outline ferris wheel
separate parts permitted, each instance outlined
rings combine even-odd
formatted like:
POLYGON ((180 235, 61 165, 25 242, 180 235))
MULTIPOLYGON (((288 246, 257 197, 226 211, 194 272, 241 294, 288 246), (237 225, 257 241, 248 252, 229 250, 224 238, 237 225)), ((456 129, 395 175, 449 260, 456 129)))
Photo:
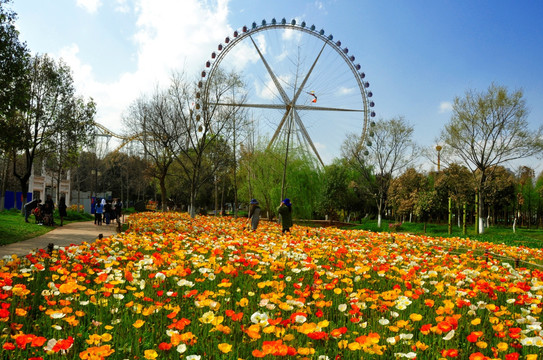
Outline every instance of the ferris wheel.
POLYGON ((209 94, 213 78, 220 73, 226 74, 233 73, 240 74, 243 80, 243 103, 232 96, 229 101, 221 101, 213 106, 238 107, 246 109, 249 118, 254 121, 259 135, 269 139, 268 149, 282 142, 288 147, 304 149, 315 156, 320 164, 339 155, 339 150, 347 134, 359 134, 361 147, 371 146, 370 139, 374 104, 365 73, 361 71, 361 66, 342 43, 323 30, 295 20, 288 22, 284 18, 280 21, 273 19, 269 22, 263 21, 259 24, 253 22, 251 27, 244 26, 226 38, 212 53, 201 74, 202 80, 198 83, 197 108, 206 107, 205 99, 210 99, 209 94))

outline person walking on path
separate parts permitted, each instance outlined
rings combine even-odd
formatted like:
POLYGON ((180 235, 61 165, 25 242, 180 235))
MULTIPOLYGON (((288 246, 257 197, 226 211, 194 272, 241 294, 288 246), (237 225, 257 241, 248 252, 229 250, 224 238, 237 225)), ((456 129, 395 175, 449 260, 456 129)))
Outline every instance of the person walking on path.
POLYGON ((59 211, 60 222, 60 226, 63 226, 63 220, 67 215, 67 206, 65 201, 65 197, 61 197, 59 201, 58 209, 59 211))
POLYGON ((251 227, 252 231, 256 231, 256 230, 258 226, 260 217, 261 209, 257 200, 253 198, 250 202, 250 207, 248 217, 251 224, 251 227))
POLYGON ((278 213, 280 217, 282 228, 282 233, 286 232, 290 233, 290 228, 292 225, 292 204, 291 204, 289 199, 285 198, 281 203, 277 210, 278 213))
POLYGON ((95 224, 101 226, 102 224, 102 220, 103 208, 102 204, 97 202, 95 208, 95 224))
POLYGON ((120 232, 121 230, 122 221, 121 220, 123 203, 122 202, 120 199, 116 199, 113 206, 114 209, 117 226, 118 231, 120 232))
POLYGON ((112 209, 112 205, 110 201, 108 200, 104 206, 103 213, 104 220, 106 224, 107 225, 111 224, 110 223, 112 209))

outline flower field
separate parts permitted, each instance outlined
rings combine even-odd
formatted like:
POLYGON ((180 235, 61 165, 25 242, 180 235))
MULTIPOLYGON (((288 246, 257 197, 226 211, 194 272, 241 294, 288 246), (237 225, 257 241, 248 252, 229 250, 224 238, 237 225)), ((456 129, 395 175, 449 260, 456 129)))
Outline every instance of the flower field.
POLYGON ((141 213, 130 217, 130 231, 88 244, 32 253, 25 257, 0 260, 0 338, 2 359, 284 359, 497 359, 543 359, 542 301, 543 291, 543 251, 456 239, 437 239, 417 236, 294 226, 290 235, 282 236, 279 224, 262 222, 256 232, 247 231, 246 219, 203 217, 191 219, 184 214, 141 213))

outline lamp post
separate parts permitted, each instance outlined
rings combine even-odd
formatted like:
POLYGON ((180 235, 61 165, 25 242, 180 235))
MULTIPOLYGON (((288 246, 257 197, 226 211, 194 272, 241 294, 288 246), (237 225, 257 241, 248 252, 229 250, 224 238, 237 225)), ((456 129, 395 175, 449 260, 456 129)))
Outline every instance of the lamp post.
POLYGON ((437 163, 437 170, 439 173, 440 169, 440 151, 442 150, 442 146, 438 145, 437 144, 436 149, 438 155, 437 160, 438 160, 437 163))

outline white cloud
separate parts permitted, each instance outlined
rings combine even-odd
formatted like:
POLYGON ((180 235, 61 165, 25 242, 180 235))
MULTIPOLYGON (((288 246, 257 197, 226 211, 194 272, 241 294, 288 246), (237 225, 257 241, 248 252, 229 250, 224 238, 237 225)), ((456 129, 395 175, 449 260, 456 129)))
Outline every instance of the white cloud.
MULTIPOLYGON (((275 84, 269 75, 267 75, 268 80, 264 83, 256 80, 254 85, 258 95, 260 98, 268 100, 275 100, 278 98, 279 94, 278 90, 275 84)), ((288 83, 291 79, 290 75, 277 76, 277 77, 280 84, 284 84, 288 83)))
POLYGON ((344 87, 340 87, 338 90, 338 94, 341 95, 346 95, 354 93, 357 89, 350 87, 351 88, 344 87))
MULTIPOLYGON (((143 94, 152 92, 156 85, 167 86, 173 71, 184 71, 189 81, 194 80, 203 68, 206 60, 210 59, 210 55, 221 41, 232 32, 227 23, 228 7, 228 0, 205 1, 197 0, 138 0, 133 4, 124 0, 117 0, 115 11, 127 12, 132 9, 137 14, 136 32, 133 36, 137 67, 136 71, 120 73, 115 81, 107 83, 97 81, 92 67, 80 57, 79 50, 84 44, 73 44, 63 48, 59 55, 71 68, 80 94, 94 99, 97 104, 97 121, 115 132, 121 132, 121 119, 123 113, 133 101, 143 94)), ((90 12, 96 11, 101 4, 100 0, 77 0, 77 4, 90 12)))
POLYGON ((96 13, 98 9, 102 4, 101 0, 77 0, 77 6, 81 7, 91 14, 96 13))
POLYGON ((315 1, 315 7, 319 10, 324 10, 325 8, 324 3, 321 1, 315 1))
POLYGON ((439 106, 439 113, 446 113, 452 111, 452 104, 453 103, 449 102, 444 101, 446 102, 441 102, 439 106))
POLYGON ((128 0, 116 0, 116 4, 115 11, 122 13, 127 13, 130 11, 130 7, 128 3, 128 0))

